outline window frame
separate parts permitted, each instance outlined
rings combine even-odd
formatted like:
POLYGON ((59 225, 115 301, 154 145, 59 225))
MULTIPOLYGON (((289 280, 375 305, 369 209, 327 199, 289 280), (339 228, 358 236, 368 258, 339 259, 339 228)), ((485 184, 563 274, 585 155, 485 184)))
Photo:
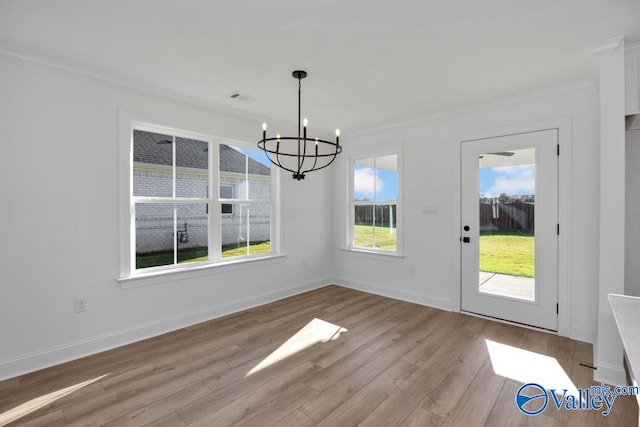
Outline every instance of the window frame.
MULTIPOLYGON (((119 109, 120 171, 120 273, 117 280, 124 289, 136 285, 124 284, 133 279, 144 279, 174 273, 185 272, 273 258, 284 257, 281 222, 282 212, 281 182, 279 170, 270 164, 271 176, 270 223, 270 253, 246 255, 222 258, 221 254, 222 238, 222 203, 219 196, 220 177, 219 172, 219 145, 225 145, 255 149, 250 143, 214 136, 210 130, 197 125, 174 124, 173 120, 150 120, 144 115, 119 109), (211 213, 217 211, 218 215, 208 214, 208 248, 209 260, 175 264, 137 269, 135 245, 136 241, 135 206, 136 200, 142 198, 149 202, 162 197, 133 196, 133 140, 134 130, 170 135, 176 138, 193 139, 208 142, 208 188, 218 191, 208 191, 208 198, 175 198, 174 203, 205 203, 211 213), (168 123, 164 125, 156 124, 159 122, 168 123)), ((143 280, 141 286, 148 284, 148 280, 143 280)))
POLYGON ((346 200, 347 211, 345 240, 343 249, 355 252, 389 256, 396 257, 403 257, 404 240, 403 235, 403 153, 402 146, 397 147, 387 147, 352 153, 348 158, 347 165, 347 202, 346 200), (389 206, 389 202, 367 201, 354 201, 354 191, 355 179, 354 174, 356 162, 367 159, 374 159, 391 155, 395 155, 397 162, 397 198, 395 203, 396 209, 396 251, 384 249, 362 247, 354 245, 355 213, 355 206, 373 206, 374 211, 376 206, 389 206))

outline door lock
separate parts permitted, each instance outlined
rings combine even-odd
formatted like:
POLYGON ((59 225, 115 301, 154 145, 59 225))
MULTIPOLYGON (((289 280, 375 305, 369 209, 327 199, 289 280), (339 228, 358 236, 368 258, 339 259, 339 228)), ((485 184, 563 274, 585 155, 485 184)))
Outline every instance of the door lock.
POLYGON ((468 237, 463 237, 462 241, 465 243, 470 243, 470 238, 468 237))

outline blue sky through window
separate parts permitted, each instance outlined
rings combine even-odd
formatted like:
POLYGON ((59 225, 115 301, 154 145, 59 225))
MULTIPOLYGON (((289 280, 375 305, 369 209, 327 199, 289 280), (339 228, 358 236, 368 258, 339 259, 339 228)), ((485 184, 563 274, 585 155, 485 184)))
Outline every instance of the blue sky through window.
POLYGON ((504 193, 508 196, 515 195, 535 195, 535 176, 536 174, 535 165, 529 165, 524 165, 503 167, 487 168, 479 168, 479 186, 480 194, 486 197, 497 197, 504 193))
MULTIPOLYGON (((397 171, 370 168, 356 165, 353 172, 356 176, 354 192, 354 200, 397 201, 398 185, 398 176, 397 171)), ((237 147, 233 148, 266 166, 270 167, 271 163, 262 150, 237 147)))
POLYGON ((389 201, 397 201, 397 171, 392 171, 359 166, 355 164, 354 171, 354 200, 389 201))
POLYGON ((231 146, 232 148, 241 153, 246 155, 250 158, 257 161, 265 166, 270 167, 271 163, 264 152, 259 149, 252 149, 241 147, 231 146))

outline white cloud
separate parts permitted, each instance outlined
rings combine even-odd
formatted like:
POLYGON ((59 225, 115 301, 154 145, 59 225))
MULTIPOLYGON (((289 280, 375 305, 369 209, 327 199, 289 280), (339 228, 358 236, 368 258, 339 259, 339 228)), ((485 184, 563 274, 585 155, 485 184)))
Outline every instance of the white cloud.
POLYGON ((533 165, 524 165, 520 166, 508 166, 493 168, 493 170, 497 173, 501 175, 507 175, 511 176, 519 174, 521 174, 523 170, 532 168, 536 167, 533 165))
POLYGON ((510 195, 528 195, 535 194, 535 165, 520 166, 495 168, 492 169, 496 174, 494 184, 484 193, 488 197, 496 197, 503 193, 510 195))
POLYGON ((383 182, 372 168, 363 168, 354 170, 354 193, 359 193, 367 197, 373 197, 375 192, 380 193, 383 189, 383 182))

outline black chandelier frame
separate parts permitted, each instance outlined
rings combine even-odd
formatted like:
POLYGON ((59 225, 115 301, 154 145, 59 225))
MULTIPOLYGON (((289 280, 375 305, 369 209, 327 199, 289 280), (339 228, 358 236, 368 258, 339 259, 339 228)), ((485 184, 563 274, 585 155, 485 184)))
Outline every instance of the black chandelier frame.
POLYGON ((336 128, 336 138, 334 142, 318 138, 307 138, 307 123, 305 118, 304 124, 301 120, 301 80, 307 77, 307 71, 296 70, 291 75, 298 80, 298 137, 279 136, 267 138, 266 133, 266 123, 263 123, 263 138, 256 144, 264 152, 271 163, 280 168, 291 172, 294 180, 304 180, 306 173, 323 169, 331 165, 342 151, 339 141, 340 131, 336 128), (296 158, 295 169, 290 168, 281 161, 287 158, 296 158), (308 142, 314 144, 315 149, 307 149, 308 142), (328 146, 330 149, 319 150, 319 146, 328 146), (287 144, 292 141, 298 144, 287 144), (318 159, 324 159, 319 164, 318 159))

